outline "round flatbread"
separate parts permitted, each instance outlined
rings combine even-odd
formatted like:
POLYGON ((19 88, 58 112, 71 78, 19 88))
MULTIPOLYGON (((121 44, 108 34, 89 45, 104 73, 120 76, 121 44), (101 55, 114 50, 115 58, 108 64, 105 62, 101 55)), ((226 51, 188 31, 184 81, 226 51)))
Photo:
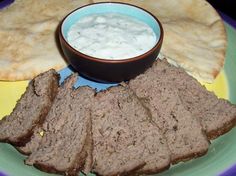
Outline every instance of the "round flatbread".
POLYGON ((8 80, 10 81, 31 79, 40 73, 53 68, 59 70, 67 65, 59 51, 56 33, 55 33, 59 23, 67 13, 83 5, 90 3, 90 0, 22 0, 17 0, 10 6, 0 11, 1 18, 0 23, 0 80, 8 80))
MULTIPOLYGON (((218 14, 212 6, 206 0, 119 0, 119 1, 133 4, 144 8, 153 13, 162 22, 164 30, 164 39, 161 54, 168 59, 168 61, 175 65, 183 67, 189 74, 200 80, 208 82, 212 82, 218 74, 223 66, 225 58, 226 44, 226 34, 223 22, 218 14)), ((99 0, 95 0, 92 2, 102 2, 99 0)))

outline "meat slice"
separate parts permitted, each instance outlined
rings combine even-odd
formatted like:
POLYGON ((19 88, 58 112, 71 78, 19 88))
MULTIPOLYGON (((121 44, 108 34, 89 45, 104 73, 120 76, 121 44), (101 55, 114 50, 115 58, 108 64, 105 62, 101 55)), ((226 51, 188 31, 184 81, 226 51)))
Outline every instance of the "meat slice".
POLYGON ((166 141, 159 129, 153 121, 152 116, 147 108, 144 107, 133 92, 129 88, 121 86, 116 86, 102 92, 100 92, 95 96, 95 100, 92 112, 92 130, 94 146, 93 154, 94 160, 93 171, 99 175, 107 176, 120 175, 124 175, 135 172, 139 174, 142 173, 156 173, 168 168, 170 164, 170 159, 169 150, 166 144, 166 141))
POLYGON ((84 167, 87 156, 91 157, 91 130, 91 119, 90 106, 95 94, 94 90, 88 87, 80 87, 77 89, 72 88, 77 79, 77 75, 75 74, 68 78, 60 88, 50 111, 43 125, 44 135, 41 141, 40 145, 37 150, 30 155, 26 160, 26 164, 33 165, 38 168, 44 171, 54 173, 59 173, 67 175, 74 175, 84 167))
POLYGON ((159 82, 164 82, 175 88, 178 92, 179 96, 181 99, 184 105, 194 116, 199 118, 204 129, 207 135, 208 139, 214 139, 227 132, 231 129, 236 125, 236 106, 232 104, 228 101, 224 99, 219 99, 214 93, 209 91, 203 86, 195 79, 189 75, 182 69, 171 65, 165 60, 159 60, 153 65, 152 69, 155 73, 157 75, 156 78, 159 82))
POLYGON ((17 146, 21 146, 28 142, 33 134, 36 127, 42 124, 47 114, 50 109, 55 96, 56 96, 59 84, 59 76, 55 70, 52 69, 39 75, 32 80, 27 87, 25 92, 17 103, 13 111, 10 115, 3 118, 0 122, 0 141, 7 142, 17 146))
POLYGON ((192 113, 185 108, 181 100, 175 87, 169 84, 162 83, 162 82, 158 80, 166 79, 155 73, 152 68, 129 82, 129 86, 136 93, 139 98, 147 108, 149 108, 153 118, 153 120, 159 127, 166 138, 171 154, 171 162, 174 164, 180 161, 188 160, 205 154, 208 149, 209 143, 203 131, 200 123, 196 117, 192 115, 192 113))

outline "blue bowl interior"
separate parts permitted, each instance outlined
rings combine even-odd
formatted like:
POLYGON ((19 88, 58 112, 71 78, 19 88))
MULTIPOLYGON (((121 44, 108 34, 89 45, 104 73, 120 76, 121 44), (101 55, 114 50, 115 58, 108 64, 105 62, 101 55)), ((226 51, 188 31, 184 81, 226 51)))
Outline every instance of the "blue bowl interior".
POLYGON ((155 33, 157 37, 157 42, 159 41, 160 37, 160 27, 159 25, 153 16, 139 8, 130 5, 118 3, 97 3, 99 4, 94 4, 83 7, 76 10, 66 17, 62 24, 62 29, 61 29, 63 37, 67 40, 67 35, 69 30, 71 26, 75 23, 81 18, 85 16, 93 14, 106 13, 118 13, 133 17, 147 24, 152 28, 155 33))

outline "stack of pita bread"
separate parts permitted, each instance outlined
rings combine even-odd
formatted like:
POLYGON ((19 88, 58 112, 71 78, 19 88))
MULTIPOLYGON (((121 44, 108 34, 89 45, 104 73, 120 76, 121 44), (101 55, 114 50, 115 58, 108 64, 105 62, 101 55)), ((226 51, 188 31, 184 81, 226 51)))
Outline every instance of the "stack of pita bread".
MULTIPOLYGON (((32 0, 16 0, 11 6, 1 11, 0 12, 1 19, 0 24, 0 80, 7 80, 12 81, 30 79, 40 73, 52 68, 59 70, 67 65, 64 59, 60 53, 56 39, 56 30, 59 23, 65 15, 74 9, 86 4, 94 2, 102 2, 99 0, 42 0, 38 1, 32 0)), ((163 25, 164 31, 164 40, 160 55, 167 58, 170 63, 183 67, 191 75, 200 80, 208 82, 212 82, 218 74, 223 66, 225 58, 226 42, 226 32, 222 20, 214 9, 204 0, 139 0, 119 0, 122 2, 130 3, 147 9, 159 18, 163 25)))

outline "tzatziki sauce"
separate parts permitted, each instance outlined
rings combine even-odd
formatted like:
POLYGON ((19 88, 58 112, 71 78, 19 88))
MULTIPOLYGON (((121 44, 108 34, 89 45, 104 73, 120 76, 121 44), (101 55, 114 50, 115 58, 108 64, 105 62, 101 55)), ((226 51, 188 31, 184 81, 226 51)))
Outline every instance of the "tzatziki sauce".
POLYGON ((67 40, 72 47, 82 53, 94 57, 104 59, 116 60, 121 59, 126 59, 141 55, 145 53, 149 50, 154 47, 157 42, 157 38, 152 28, 143 22, 136 19, 132 17, 117 13, 104 13, 100 14, 94 14, 83 17, 76 22, 76 23, 72 25, 68 32, 67 40))

